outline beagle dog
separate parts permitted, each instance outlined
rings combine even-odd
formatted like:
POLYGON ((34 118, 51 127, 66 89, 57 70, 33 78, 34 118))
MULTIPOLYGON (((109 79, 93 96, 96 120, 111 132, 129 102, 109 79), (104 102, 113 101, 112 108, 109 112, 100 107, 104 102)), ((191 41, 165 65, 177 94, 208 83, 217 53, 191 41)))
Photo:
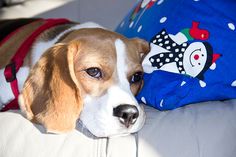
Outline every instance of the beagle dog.
MULTIPOLYGON (((64 133, 75 129, 78 118, 91 133, 98 137, 107 137, 132 133, 137 131, 143 126, 145 119, 145 114, 143 109, 137 102, 134 96, 138 93, 142 86, 142 79, 143 69, 141 65, 141 61, 143 57, 149 50, 149 45, 146 41, 136 38, 128 39, 121 35, 106 29, 94 23, 89 22, 84 24, 68 23, 52 27, 40 33, 31 45, 22 65, 16 76, 20 93, 18 100, 21 111, 30 121, 41 124, 46 128, 47 132, 56 133, 64 133)), ((27 36, 38 24, 37 21, 32 23, 25 25, 19 33, 15 35, 0 47, 0 107, 4 105, 14 98, 10 85, 4 78, 4 71, 5 67, 10 61, 13 54, 27 36)))

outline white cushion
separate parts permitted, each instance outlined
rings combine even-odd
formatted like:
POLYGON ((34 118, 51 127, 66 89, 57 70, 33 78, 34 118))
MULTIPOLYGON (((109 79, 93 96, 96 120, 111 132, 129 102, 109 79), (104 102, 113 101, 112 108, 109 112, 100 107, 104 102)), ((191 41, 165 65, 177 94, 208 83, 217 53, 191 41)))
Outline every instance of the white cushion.
POLYGON ((170 111, 161 112, 148 107, 146 107, 147 118, 145 126, 139 133, 139 147, 138 151, 140 157, 236 157, 236 100, 229 100, 231 101, 219 102, 221 101, 200 103, 191 105, 170 111))
POLYGON ((136 154, 136 148, 135 139, 133 135, 120 137, 115 137, 111 139, 105 138, 97 138, 89 134, 86 130, 83 131, 80 126, 80 131, 76 130, 65 134, 58 135, 45 133, 45 129, 41 125, 37 125, 32 123, 17 112, 2 112, 0 115, 0 157, 78 157, 102 157, 106 156, 113 157, 134 157, 136 154), (84 134, 80 133, 84 132, 84 134))
POLYGON ((137 152, 138 157, 235 157, 236 151, 236 100, 221 102, 208 102, 191 105, 170 111, 158 111, 150 107, 144 106, 148 117, 143 128, 138 134, 136 140, 134 136, 117 137, 109 139, 105 138, 96 138, 83 134, 77 130, 75 130, 67 134, 58 135, 50 134, 46 134, 42 126, 33 124, 18 113, 10 112, 6 112, 0 113, 0 156, 3 157, 48 157, 72 157, 76 156, 85 157, 98 157, 102 156, 117 157, 135 157, 137 152), (136 145, 135 141, 139 142, 136 145))

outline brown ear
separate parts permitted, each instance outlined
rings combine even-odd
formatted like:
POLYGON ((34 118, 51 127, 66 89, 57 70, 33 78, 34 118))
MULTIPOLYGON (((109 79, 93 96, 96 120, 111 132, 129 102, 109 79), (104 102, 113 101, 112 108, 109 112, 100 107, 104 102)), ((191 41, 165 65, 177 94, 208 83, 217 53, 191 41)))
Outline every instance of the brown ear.
POLYGON ((78 84, 74 72, 74 66, 73 59, 78 50, 78 46, 75 46, 75 44, 70 44, 69 46, 65 44, 57 44, 57 45, 48 50, 40 59, 36 65, 32 69, 25 83, 21 94, 19 98, 19 102, 21 109, 25 114, 27 118, 35 122, 40 123, 45 126, 47 132, 60 133, 69 131, 75 128, 77 120, 81 111, 83 102, 82 101, 78 84))
POLYGON ((135 44, 138 46, 138 50, 140 54, 142 61, 146 55, 147 55, 150 50, 150 47, 148 42, 142 39, 138 38, 133 38, 132 41, 136 43, 135 44))

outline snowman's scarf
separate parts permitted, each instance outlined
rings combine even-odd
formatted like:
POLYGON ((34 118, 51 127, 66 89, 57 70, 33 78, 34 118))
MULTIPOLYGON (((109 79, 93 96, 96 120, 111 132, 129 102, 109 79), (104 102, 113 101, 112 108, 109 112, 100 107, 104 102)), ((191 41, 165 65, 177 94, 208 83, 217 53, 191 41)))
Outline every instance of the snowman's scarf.
POLYGON ((190 45, 187 43, 183 43, 180 45, 173 41, 169 36, 165 29, 164 29, 158 33, 151 41, 152 43, 161 47, 167 50, 167 52, 161 53, 159 53, 149 58, 149 60, 151 63, 153 67, 157 67, 159 69, 166 64, 168 64, 172 62, 175 62, 177 66, 178 70, 180 74, 186 74, 186 73, 183 66, 183 59, 184 53, 187 48, 190 45))

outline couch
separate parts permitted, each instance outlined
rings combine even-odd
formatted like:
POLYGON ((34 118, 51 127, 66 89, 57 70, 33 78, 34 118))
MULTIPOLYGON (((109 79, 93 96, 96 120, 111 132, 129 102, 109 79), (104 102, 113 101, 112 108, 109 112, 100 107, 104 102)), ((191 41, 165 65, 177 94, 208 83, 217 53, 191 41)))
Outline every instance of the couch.
MULTIPOLYGON (((41 157, 45 156, 52 157, 67 157, 71 156, 90 157, 136 157, 134 156, 143 157, 235 157, 236 153, 236 99, 224 101, 209 101, 185 106, 174 110, 160 111, 151 107, 144 105, 146 116, 146 121, 144 127, 137 133, 121 137, 105 138, 98 138, 93 136, 79 121, 76 129, 68 134, 54 135, 56 134, 47 134, 42 126, 30 122, 23 117, 19 111, 11 111, 0 113, 0 157, 14 157, 18 156, 27 157, 41 157)), ((115 29, 119 22, 132 6, 135 1, 123 2, 119 2, 104 0, 99 3, 92 1, 88 2, 84 0, 73 1, 59 0, 53 0, 49 1, 43 0, 30 0, 20 4, 1 8, 0 13, 0 18, 33 17, 65 17, 77 21, 83 22, 89 20, 97 22, 111 29, 115 29), (109 14, 101 8, 110 4, 111 9, 109 14), (118 8, 115 6, 122 6, 125 2, 126 6, 122 8, 118 8), (93 5, 96 9, 91 9, 90 5, 93 5), (95 15, 100 8, 100 14, 95 15), (112 3, 117 3, 112 7, 112 3)))

